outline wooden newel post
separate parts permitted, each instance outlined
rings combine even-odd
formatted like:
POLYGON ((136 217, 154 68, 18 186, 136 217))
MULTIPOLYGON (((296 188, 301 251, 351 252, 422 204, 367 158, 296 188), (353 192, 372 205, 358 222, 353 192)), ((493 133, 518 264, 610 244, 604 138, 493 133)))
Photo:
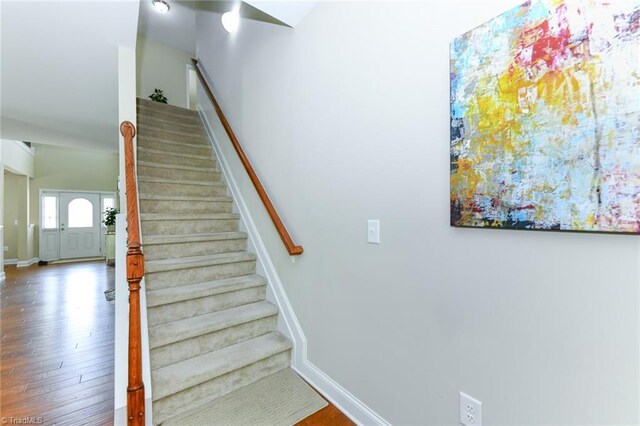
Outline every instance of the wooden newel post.
POLYGON ((127 415, 129 426, 145 426, 145 399, 144 384, 142 380, 142 358, 140 308, 140 283, 144 275, 144 256, 141 249, 139 226, 135 169, 133 142, 136 132, 135 126, 130 121, 123 121, 119 129, 125 140, 125 161, 127 212, 127 245, 126 272, 129 291, 129 326, 128 359, 127 415))

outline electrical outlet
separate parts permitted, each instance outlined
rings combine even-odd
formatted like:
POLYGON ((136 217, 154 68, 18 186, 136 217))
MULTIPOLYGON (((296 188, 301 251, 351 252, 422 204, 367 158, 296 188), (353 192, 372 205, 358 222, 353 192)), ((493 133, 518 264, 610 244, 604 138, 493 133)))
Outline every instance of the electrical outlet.
POLYGON ((4 246, 3 251, 6 252, 10 249, 9 248, 8 246, 4 246))
POLYGON ((470 396, 460 391, 459 396, 459 406, 460 424, 467 426, 482 426, 482 403, 470 396))

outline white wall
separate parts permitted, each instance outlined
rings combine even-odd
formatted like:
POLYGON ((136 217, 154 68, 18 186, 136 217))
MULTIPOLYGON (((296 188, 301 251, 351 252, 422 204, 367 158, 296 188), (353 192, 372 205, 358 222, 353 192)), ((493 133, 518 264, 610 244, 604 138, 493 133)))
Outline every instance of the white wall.
POLYGON ((27 177, 23 175, 19 175, 11 173, 5 170, 3 173, 4 179, 4 208, 3 212, 4 216, 4 240, 3 245, 7 247, 5 254, 7 259, 13 263, 18 261, 18 246, 22 245, 24 251, 24 246, 26 242, 26 238, 28 223, 28 217, 20 217, 20 212, 24 210, 28 202, 27 195, 24 190, 27 183, 27 177))
POLYGON ((13 173, 18 174, 26 175, 30 177, 34 177, 35 161, 35 155, 34 150, 28 147, 22 141, 6 140, 0 140, 4 167, 13 173))
POLYGON ((2 232, 1 247, 8 246, 8 251, 3 253, 2 264, 4 264, 4 253, 7 258, 17 262, 18 266, 26 266, 35 260, 35 243, 34 238, 35 230, 30 221, 30 209, 29 190, 31 178, 35 176, 35 150, 28 147, 21 141, 2 139, 0 143, 0 149, 2 153, 2 169, 11 172, 8 179, 2 185, 3 196, 2 210, 6 205, 8 215, 4 215, 2 232), (17 226, 15 220, 19 221, 17 226))
POLYGON ((150 40, 143 37, 139 37, 136 50, 137 70, 137 96, 146 99, 153 93, 155 88, 163 90, 169 104, 181 107, 188 108, 187 97, 187 87, 186 66, 191 63, 191 59, 195 55, 189 52, 173 48, 150 40))
POLYGON ((30 185, 31 193, 31 206, 30 223, 39 224, 39 202, 40 190, 50 189, 67 190, 76 190, 117 192, 118 164, 118 154, 114 152, 72 148, 49 145, 37 145, 35 159, 35 175, 30 185))
POLYGON ((304 246, 306 252, 293 265, 245 176, 239 182, 306 335, 309 360, 392 424, 458 424, 458 390, 483 401, 485 424, 632 424, 639 423, 639 317, 640 245, 637 238, 627 236, 450 228, 449 223, 449 40, 518 4, 519 0, 451 1, 443 2, 336 2, 319 4, 294 30, 247 20, 236 35, 228 36, 221 28, 218 14, 202 11, 197 18, 198 57, 214 82, 225 112, 296 241, 304 246), (381 245, 366 245, 366 219, 381 219, 381 245))

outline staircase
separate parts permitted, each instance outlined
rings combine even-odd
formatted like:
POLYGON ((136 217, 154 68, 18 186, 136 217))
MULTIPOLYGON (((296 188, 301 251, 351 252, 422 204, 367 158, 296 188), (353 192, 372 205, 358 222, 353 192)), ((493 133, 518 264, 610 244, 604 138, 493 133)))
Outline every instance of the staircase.
POLYGON ((157 425, 290 366, 291 343, 276 330, 278 308, 266 300, 266 279, 256 274, 256 256, 246 251, 247 235, 239 231, 239 215, 232 212, 232 203, 197 112, 140 99, 138 103, 137 165, 141 219, 146 272, 145 278, 148 315, 153 399, 153 420, 157 425))

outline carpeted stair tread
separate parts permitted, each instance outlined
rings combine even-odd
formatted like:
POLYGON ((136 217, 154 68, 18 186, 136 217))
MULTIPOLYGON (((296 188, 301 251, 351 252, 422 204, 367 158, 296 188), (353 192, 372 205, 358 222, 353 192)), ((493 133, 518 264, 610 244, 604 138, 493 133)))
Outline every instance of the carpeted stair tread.
POLYGON ((160 128, 158 126, 148 125, 143 122, 139 122, 138 127, 141 134, 147 137, 152 137, 155 135, 162 134, 171 137, 177 137, 201 140, 206 136, 203 129, 200 126, 200 131, 182 128, 182 129, 175 127, 170 129, 160 128))
POLYGON ((221 426, 259 426, 294 425, 328 405, 327 401, 322 397, 290 368, 286 368, 278 372, 265 377, 251 384, 242 387, 213 401, 208 402, 163 422, 161 426, 212 426, 213 424, 221 426))
POLYGON ((182 269, 216 265, 241 262, 253 261, 257 258, 253 253, 246 252, 237 252, 216 254, 212 255, 187 257, 174 259, 153 260, 145 262, 145 269, 147 273, 161 272, 182 269))
POLYGON ((138 115, 146 125, 151 124, 174 126, 179 126, 183 128, 190 128, 194 130, 201 131, 203 126, 196 120, 189 121, 175 120, 169 117, 164 117, 149 115, 138 115))
POLYGON ((278 332, 271 333, 211 352, 191 358, 187 360, 154 370, 152 374, 154 384, 153 389, 153 400, 155 401, 234 371, 267 358, 273 355, 287 351, 292 347, 289 340, 278 332))
MULTIPOLYGON (((199 142, 187 142, 182 140, 178 141, 174 139, 161 138, 157 136, 151 135, 146 135, 138 135, 138 146, 147 146, 152 145, 156 143, 164 144, 173 145, 180 147, 193 148, 204 148, 213 149, 207 140, 204 138, 199 142)), ((189 138, 190 141, 194 138, 189 138)))
POLYGON ((266 285, 266 279, 258 275, 247 275, 217 280, 155 290, 147 290, 147 306, 154 307, 195 299, 244 289, 262 286, 266 285))
MULTIPOLYGON (((168 151, 155 149, 151 148, 141 145, 137 146, 138 152, 143 152, 156 154, 163 155, 169 157, 179 157, 197 159, 203 159, 203 156, 198 154, 193 154, 178 152, 168 151)), ((213 159, 213 157, 210 158, 213 159)))
MULTIPOLYGON (((202 149, 207 147, 209 151, 213 149, 205 135, 201 133, 184 132, 182 133, 165 133, 161 131, 161 129, 152 130, 142 125, 141 133, 138 136, 140 139, 138 143, 138 147, 146 147, 153 148, 155 144, 170 145, 174 147, 188 147, 202 149)), ((166 146, 158 148, 167 148, 166 146)))
POLYGON ((169 111, 173 113, 177 113, 185 115, 190 115, 198 118, 198 113, 197 111, 168 104, 165 104, 150 100, 142 98, 138 98, 136 99, 138 107, 149 108, 154 110, 165 111, 169 111))
POLYGON ((161 178, 157 177, 139 176, 138 179, 139 182, 162 183, 177 184, 189 185, 210 186, 225 187, 226 189, 226 184, 222 182, 210 181, 183 180, 161 178))
POLYGON ((232 198, 228 196, 190 196, 170 195, 166 195, 150 194, 146 193, 139 196, 140 200, 170 201, 183 202, 188 202, 192 201, 201 202, 232 202, 232 198))
POLYGON ((157 120, 162 120, 175 123, 184 124, 190 126, 201 125, 201 121, 199 115, 183 115, 179 113, 170 112, 157 110, 144 107, 139 110, 137 116, 137 122, 151 122, 157 120))
POLYGON ((213 169, 210 167, 203 167, 183 165, 177 165, 161 163, 142 161, 138 161, 138 166, 152 167, 156 168, 169 169, 175 169, 192 171, 209 172, 217 172, 217 169, 213 169))
POLYGON ((248 234, 239 231, 240 215, 233 212, 233 201, 199 114, 195 111, 142 99, 137 99, 138 135, 138 181, 142 238, 146 249, 146 299, 153 392, 153 419, 158 425, 171 418, 180 423, 181 413, 203 405, 291 366, 291 342, 277 331, 278 307, 266 301, 268 281, 257 273, 256 255, 247 251, 248 234))
POLYGON ((173 124, 169 124, 160 120, 154 120, 154 122, 150 123, 151 120, 143 120, 139 126, 141 135, 148 139, 163 135, 163 138, 170 138, 183 137, 189 139, 195 143, 204 142, 206 137, 203 132, 202 127, 194 124, 179 123, 173 124))
POLYGON ((278 311, 276 306, 266 301, 262 301, 193 317, 154 326, 149 328, 150 341, 152 349, 184 340, 221 330, 227 328, 272 316, 277 315, 278 311))
POLYGON ((170 221, 185 220, 235 220, 239 219, 239 214, 233 213, 217 213, 195 214, 174 213, 170 214, 158 213, 144 213, 140 215, 141 221, 153 221, 166 220, 170 221))
POLYGON ((169 105, 154 105, 150 103, 146 103, 143 99, 142 103, 138 102, 137 114, 138 122, 142 122, 148 119, 157 118, 161 118, 175 122, 192 124, 201 123, 199 115, 197 111, 190 110, 169 105))
POLYGON ((185 243, 193 242, 216 241, 235 239, 247 239, 247 234, 243 232, 221 232, 217 233, 184 234, 178 235, 146 235, 144 238, 144 246, 164 244, 185 243))
POLYGON ((156 108, 151 105, 139 105, 137 113, 138 122, 147 119, 157 117, 161 117, 168 120, 172 120, 176 122, 182 122, 195 123, 200 122, 199 114, 195 111, 189 110, 182 108, 170 109, 172 108, 156 108))

